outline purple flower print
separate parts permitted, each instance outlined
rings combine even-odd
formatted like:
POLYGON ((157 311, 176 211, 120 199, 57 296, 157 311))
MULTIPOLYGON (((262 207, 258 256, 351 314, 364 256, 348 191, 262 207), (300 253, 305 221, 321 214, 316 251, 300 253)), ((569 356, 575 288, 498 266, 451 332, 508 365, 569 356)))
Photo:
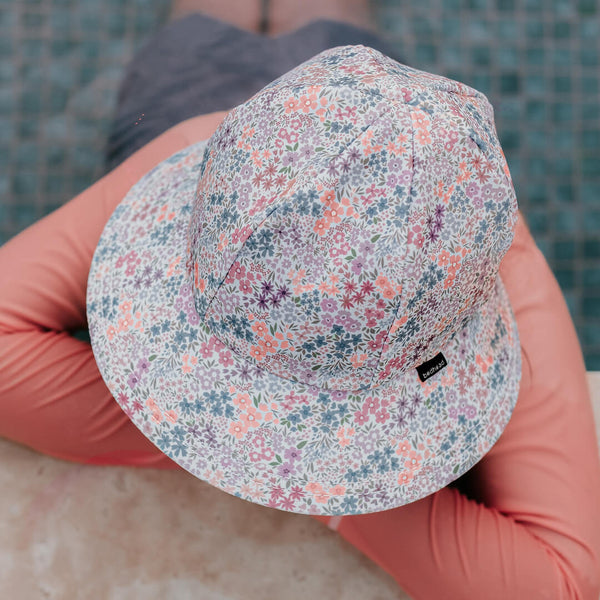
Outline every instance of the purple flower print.
POLYGON ((284 456, 288 461, 300 460, 301 456, 302 456, 302 452, 300 449, 296 448, 292 448, 285 449, 284 456))
POLYGON ((286 462, 278 467, 277 471, 279 476, 288 478, 296 472, 295 466, 290 462, 286 462))
POLYGON ((241 168, 240 172, 240 176, 244 179, 247 179, 252 177, 253 173, 252 165, 246 164, 241 168))
POLYGON ((335 324, 340 325, 345 328, 350 321, 354 321, 351 317, 349 312, 347 311, 341 311, 335 315, 335 324))
POLYGON ((390 172, 395 173, 401 169, 402 163, 400 159, 396 157, 394 158, 388 162, 388 167, 390 172))
POLYGON ((359 256, 359 257, 355 258, 351 263, 351 270, 355 275, 360 276, 361 273, 365 265, 363 258, 359 256))
POLYGON ((297 166, 299 161, 299 157, 297 152, 288 152, 283 156, 282 163, 285 166, 297 166))
POLYGON ((313 157, 314 155, 314 146, 312 145, 306 145, 300 148, 300 155, 302 159, 307 160, 313 157))
POLYGON ((146 358, 142 358, 138 363, 137 367, 140 372, 140 375, 144 373, 147 373, 149 368, 150 364, 149 360, 146 358))
POLYGON ((335 312, 338 310, 338 306, 336 300, 332 298, 326 298, 321 301, 321 309, 326 312, 335 312))
POLYGON ((359 245, 359 253, 364 256, 368 256, 372 254, 374 250, 374 244, 369 240, 363 240, 359 245))
POLYGON ((357 320, 350 317, 350 313, 345 313, 347 316, 344 323, 340 320, 335 320, 341 325, 343 325, 348 332, 355 333, 360 330, 360 322, 357 320))
POLYGON ((407 185, 411 182, 412 176, 412 172, 409 170, 403 170, 405 171, 401 171, 398 175, 399 179, 399 185, 407 185))
POLYGON ((128 385, 129 385, 131 389, 133 389, 139 384, 140 380, 140 378, 138 374, 134 372, 134 373, 130 374, 129 378, 128 379, 128 385))
POLYGON ((329 313, 322 313, 321 316, 321 322, 326 325, 326 326, 331 327, 335 324, 334 320, 333 315, 329 313))
POLYGON ((472 197, 473 197, 479 194, 480 189, 479 185, 475 182, 470 182, 466 187, 465 192, 467 196, 472 197))

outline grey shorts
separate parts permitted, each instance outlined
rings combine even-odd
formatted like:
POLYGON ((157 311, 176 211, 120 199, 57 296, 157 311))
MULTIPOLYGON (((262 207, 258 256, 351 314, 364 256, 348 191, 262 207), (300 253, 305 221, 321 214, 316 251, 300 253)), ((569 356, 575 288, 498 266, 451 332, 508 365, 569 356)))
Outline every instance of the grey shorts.
POLYGON ((382 38, 366 30, 344 23, 327 20, 316 20, 296 30, 277 37, 271 38, 240 29, 221 21, 196 12, 168 23, 155 32, 135 54, 127 68, 118 93, 117 103, 105 150, 105 173, 113 169, 137 150, 174 125, 193 116, 231 108, 243 102, 276 78, 325 49, 341 45, 360 44, 372 47, 397 60, 404 62, 382 38))

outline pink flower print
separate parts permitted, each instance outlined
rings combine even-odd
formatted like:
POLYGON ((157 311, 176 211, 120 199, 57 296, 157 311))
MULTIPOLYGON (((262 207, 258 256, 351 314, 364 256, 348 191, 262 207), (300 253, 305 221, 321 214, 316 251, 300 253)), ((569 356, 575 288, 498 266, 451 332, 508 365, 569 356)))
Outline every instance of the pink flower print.
POLYGON ((415 138, 418 143, 422 145, 431 144, 432 141, 428 131, 425 129, 418 129, 415 133, 415 138))
POLYGON ((385 408, 381 408, 381 409, 376 411, 375 414, 375 419, 377 423, 384 423, 389 420, 390 416, 390 413, 385 408))
POLYGON ((240 418, 245 427, 259 427, 259 422, 262 418, 261 413, 253 406, 249 406, 246 413, 241 413, 240 418))
POLYGON ((494 189, 492 185, 488 183, 488 184, 483 185, 481 191, 484 201, 491 200, 493 199, 493 191, 494 189))
POLYGON ((333 258, 340 256, 346 256, 350 249, 350 245, 347 243, 340 243, 332 246, 329 252, 330 256, 333 258))
POLYGON ((375 288, 372 282, 367 280, 361 284, 361 293, 364 294, 369 294, 373 292, 375 288))
POLYGON ((356 424, 360 426, 365 424, 367 422, 368 418, 368 414, 362 411, 355 411, 354 416, 354 417, 356 424))
POLYGON ((379 407, 380 402, 378 398, 374 398, 370 396, 365 399, 363 406, 363 412, 367 413, 374 414, 379 407))
POLYGON ((203 359, 208 359, 212 356, 213 350, 210 344, 209 345, 206 342, 202 343, 200 349, 200 353, 203 359))
POLYGON ((246 267, 237 260, 232 266, 229 271, 226 277, 225 282, 229 284, 234 282, 236 280, 241 280, 245 275, 246 271, 246 267))
POLYGON ((297 500, 301 499, 305 495, 304 492, 301 487, 297 486, 293 486, 291 490, 290 495, 289 494, 290 499, 297 500))
MULTIPOLYGON (((299 161, 299 157, 297 152, 288 152, 283 156, 282 163, 284 167, 291 166, 296 167, 299 161)), ((285 179, 282 183, 278 183, 278 185, 283 185, 285 179)))
POLYGON ((473 197, 478 195, 480 190, 479 186, 478 184, 474 182, 470 182, 466 187, 465 192, 467 196, 473 198, 473 197))
POLYGON ((440 254, 438 258, 438 263, 436 263, 440 266, 446 266, 449 264, 449 260, 450 254, 447 250, 443 250, 440 254))
POLYGON ((247 279, 242 279, 238 281, 238 287, 239 291, 246 295, 250 295, 252 292, 252 287, 249 280, 247 279))
POLYGON ((132 307, 132 302, 130 300, 122 302, 119 306, 119 311, 122 312, 126 313, 130 311, 132 307))
POLYGON ((420 230, 422 229, 419 224, 415 224, 412 229, 408 232, 407 241, 409 243, 414 243, 417 248, 422 248, 424 241, 424 237, 420 230))
POLYGON ((210 340, 210 344, 212 344, 214 348, 217 352, 219 352, 226 348, 223 342, 217 338, 213 335, 210 340))
POLYGON ((342 326, 342 327, 347 328, 347 323, 352 320, 352 319, 349 312, 347 311, 341 311, 335 315, 335 323, 342 326))
POLYGON ((345 327, 348 332, 354 333, 359 331, 360 329, 360 322, 357 320, 352 318, 349 313, 345 311, 344 314, 348 315, 348 316, 345 322, 345 327))
POLYGON ((230 350, 226 350, 219 353, 219 364, 223 365, 224 366, 230 366, 234 364, 234 362, 232 358, 232 354, 230 350))
POLYGON ((291 510, 294 506, 294 502, 291 497, 287 498, 284 497, 281 501, 281 508, 285 510, 291 510))

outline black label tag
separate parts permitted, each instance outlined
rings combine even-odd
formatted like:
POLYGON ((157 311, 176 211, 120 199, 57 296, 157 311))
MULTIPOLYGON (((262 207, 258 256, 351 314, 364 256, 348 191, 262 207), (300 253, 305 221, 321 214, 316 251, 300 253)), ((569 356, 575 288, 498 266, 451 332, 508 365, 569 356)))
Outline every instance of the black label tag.
POLYGON ((435 357, 417 367, 416 368, 420 379, 423 383, 425 381, 447 365, 447 361, 440 351, 435 357))

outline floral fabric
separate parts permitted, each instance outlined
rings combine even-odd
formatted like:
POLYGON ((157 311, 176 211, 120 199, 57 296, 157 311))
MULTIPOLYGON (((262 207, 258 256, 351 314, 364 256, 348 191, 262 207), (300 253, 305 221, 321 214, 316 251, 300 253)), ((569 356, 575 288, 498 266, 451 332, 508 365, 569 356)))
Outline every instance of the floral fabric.
POLYGON ((95 253, 89 277, 87 308, 92 346, 101 374, 118 403, 143 433, 167 455, 197 477, 246 500, 296 513, 334 515, 376 512, 412 502, 439 490, 471 468, 495 443, 509 420, 519 392, 521 365, 518 329, 498 268, 513 239, 518 204, 493 122, 493 109, 483 94, 461 83, 405 66, 364 45, 329 49, 287 73, 230 112, 210 140, 194 144, 161 163, 134 185, 108 221, 95 253), (421 382, 416 368, 441 352, 448 365, 421 382))

